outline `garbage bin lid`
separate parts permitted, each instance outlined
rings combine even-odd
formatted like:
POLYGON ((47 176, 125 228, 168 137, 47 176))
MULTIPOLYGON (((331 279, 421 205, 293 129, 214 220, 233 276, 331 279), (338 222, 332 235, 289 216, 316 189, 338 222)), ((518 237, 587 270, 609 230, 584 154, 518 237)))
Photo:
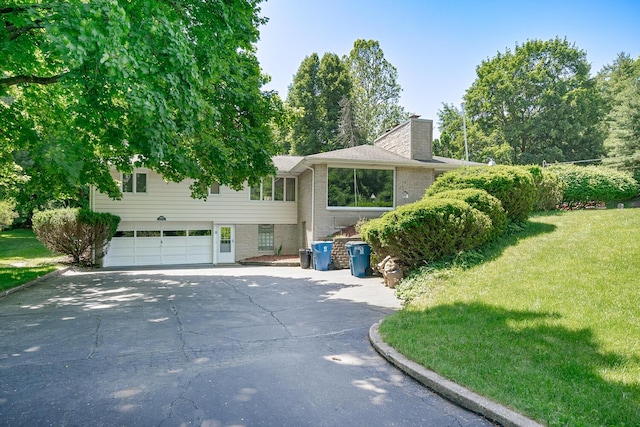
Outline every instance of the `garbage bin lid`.
POLYGON ((369 245, 365 242, 363 241, 350 241, 346 243, 345 246, 349 246, 364 245, 369 245))

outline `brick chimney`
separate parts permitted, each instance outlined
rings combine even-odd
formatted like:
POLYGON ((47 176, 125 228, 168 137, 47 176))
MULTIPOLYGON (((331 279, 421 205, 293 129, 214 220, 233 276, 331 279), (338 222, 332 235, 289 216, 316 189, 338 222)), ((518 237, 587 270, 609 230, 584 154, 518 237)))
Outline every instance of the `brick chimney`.
POLYGON ((375 140, 374 145, 411 159, 425 161, 432 160, 432 151, 433 121, 426 119, 420 119, 418 115, 413 115, 405 122, 389 130, 375 140))

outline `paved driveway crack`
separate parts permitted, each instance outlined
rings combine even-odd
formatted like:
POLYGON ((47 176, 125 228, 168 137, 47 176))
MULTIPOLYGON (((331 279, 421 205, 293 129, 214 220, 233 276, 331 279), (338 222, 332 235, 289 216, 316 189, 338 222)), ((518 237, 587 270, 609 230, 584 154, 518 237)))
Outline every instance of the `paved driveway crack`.
POLYGON ((234 285, 230 283, 226 280, 221 277, 219 279, 228 286, 236 292, 236 293, 245 297, 249 300, 249 302, 265 312, 269 313, 272 318, 278 322, 286 332, 289 337, 293 337, 293 334, 289 330, 285 324, 278 318, 275 311, 270 310, 254 301, 251 295, 247 293, 241 291, 234 285))

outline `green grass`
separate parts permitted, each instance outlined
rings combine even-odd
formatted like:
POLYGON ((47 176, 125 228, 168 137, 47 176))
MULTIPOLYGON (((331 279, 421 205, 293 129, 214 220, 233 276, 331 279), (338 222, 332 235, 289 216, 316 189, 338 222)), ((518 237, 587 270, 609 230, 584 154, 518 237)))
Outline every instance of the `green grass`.
POLYGON ((426 271, 410 280, 413 286, 426 291, 397 313, 385 319, 380 328, 384 340, 415 361, 469 388, 550 426, 638 426, 640 420, 640 209, 577 211, 534 217, 520 233, 508 237, 482 254, 483 262, 476 261, 473 266, 442 271, 426 271))
POLYGON ((0 292, 25 283, 59 268, 59 263, 64 257, 54 255, 39 242, 31 230, 12 230, 0 232, 0 292))

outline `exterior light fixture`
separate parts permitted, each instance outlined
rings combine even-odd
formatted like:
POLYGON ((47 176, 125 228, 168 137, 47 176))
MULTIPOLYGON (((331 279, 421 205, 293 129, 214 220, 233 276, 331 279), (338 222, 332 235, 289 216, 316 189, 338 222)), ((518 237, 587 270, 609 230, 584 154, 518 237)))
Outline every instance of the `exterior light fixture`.
POLYGON ((157 221, 166 221, 166 217, 162 215, 161 215, 157 217, 157 221))
POLYGON ((408 199, 409 197, 409 195, 407 191, 403 191, 403 193, 402 198, 404 199, 408 199))
POLYGON ((488 166, 492 166, 496 165, 496 162, 492 159, 494 158, 489 158, 488 161, 488 166))
POLYGON ((372 193, 370 197, 372 201, 375 201, 376 199, 376 197, 374 193, 372 193))

